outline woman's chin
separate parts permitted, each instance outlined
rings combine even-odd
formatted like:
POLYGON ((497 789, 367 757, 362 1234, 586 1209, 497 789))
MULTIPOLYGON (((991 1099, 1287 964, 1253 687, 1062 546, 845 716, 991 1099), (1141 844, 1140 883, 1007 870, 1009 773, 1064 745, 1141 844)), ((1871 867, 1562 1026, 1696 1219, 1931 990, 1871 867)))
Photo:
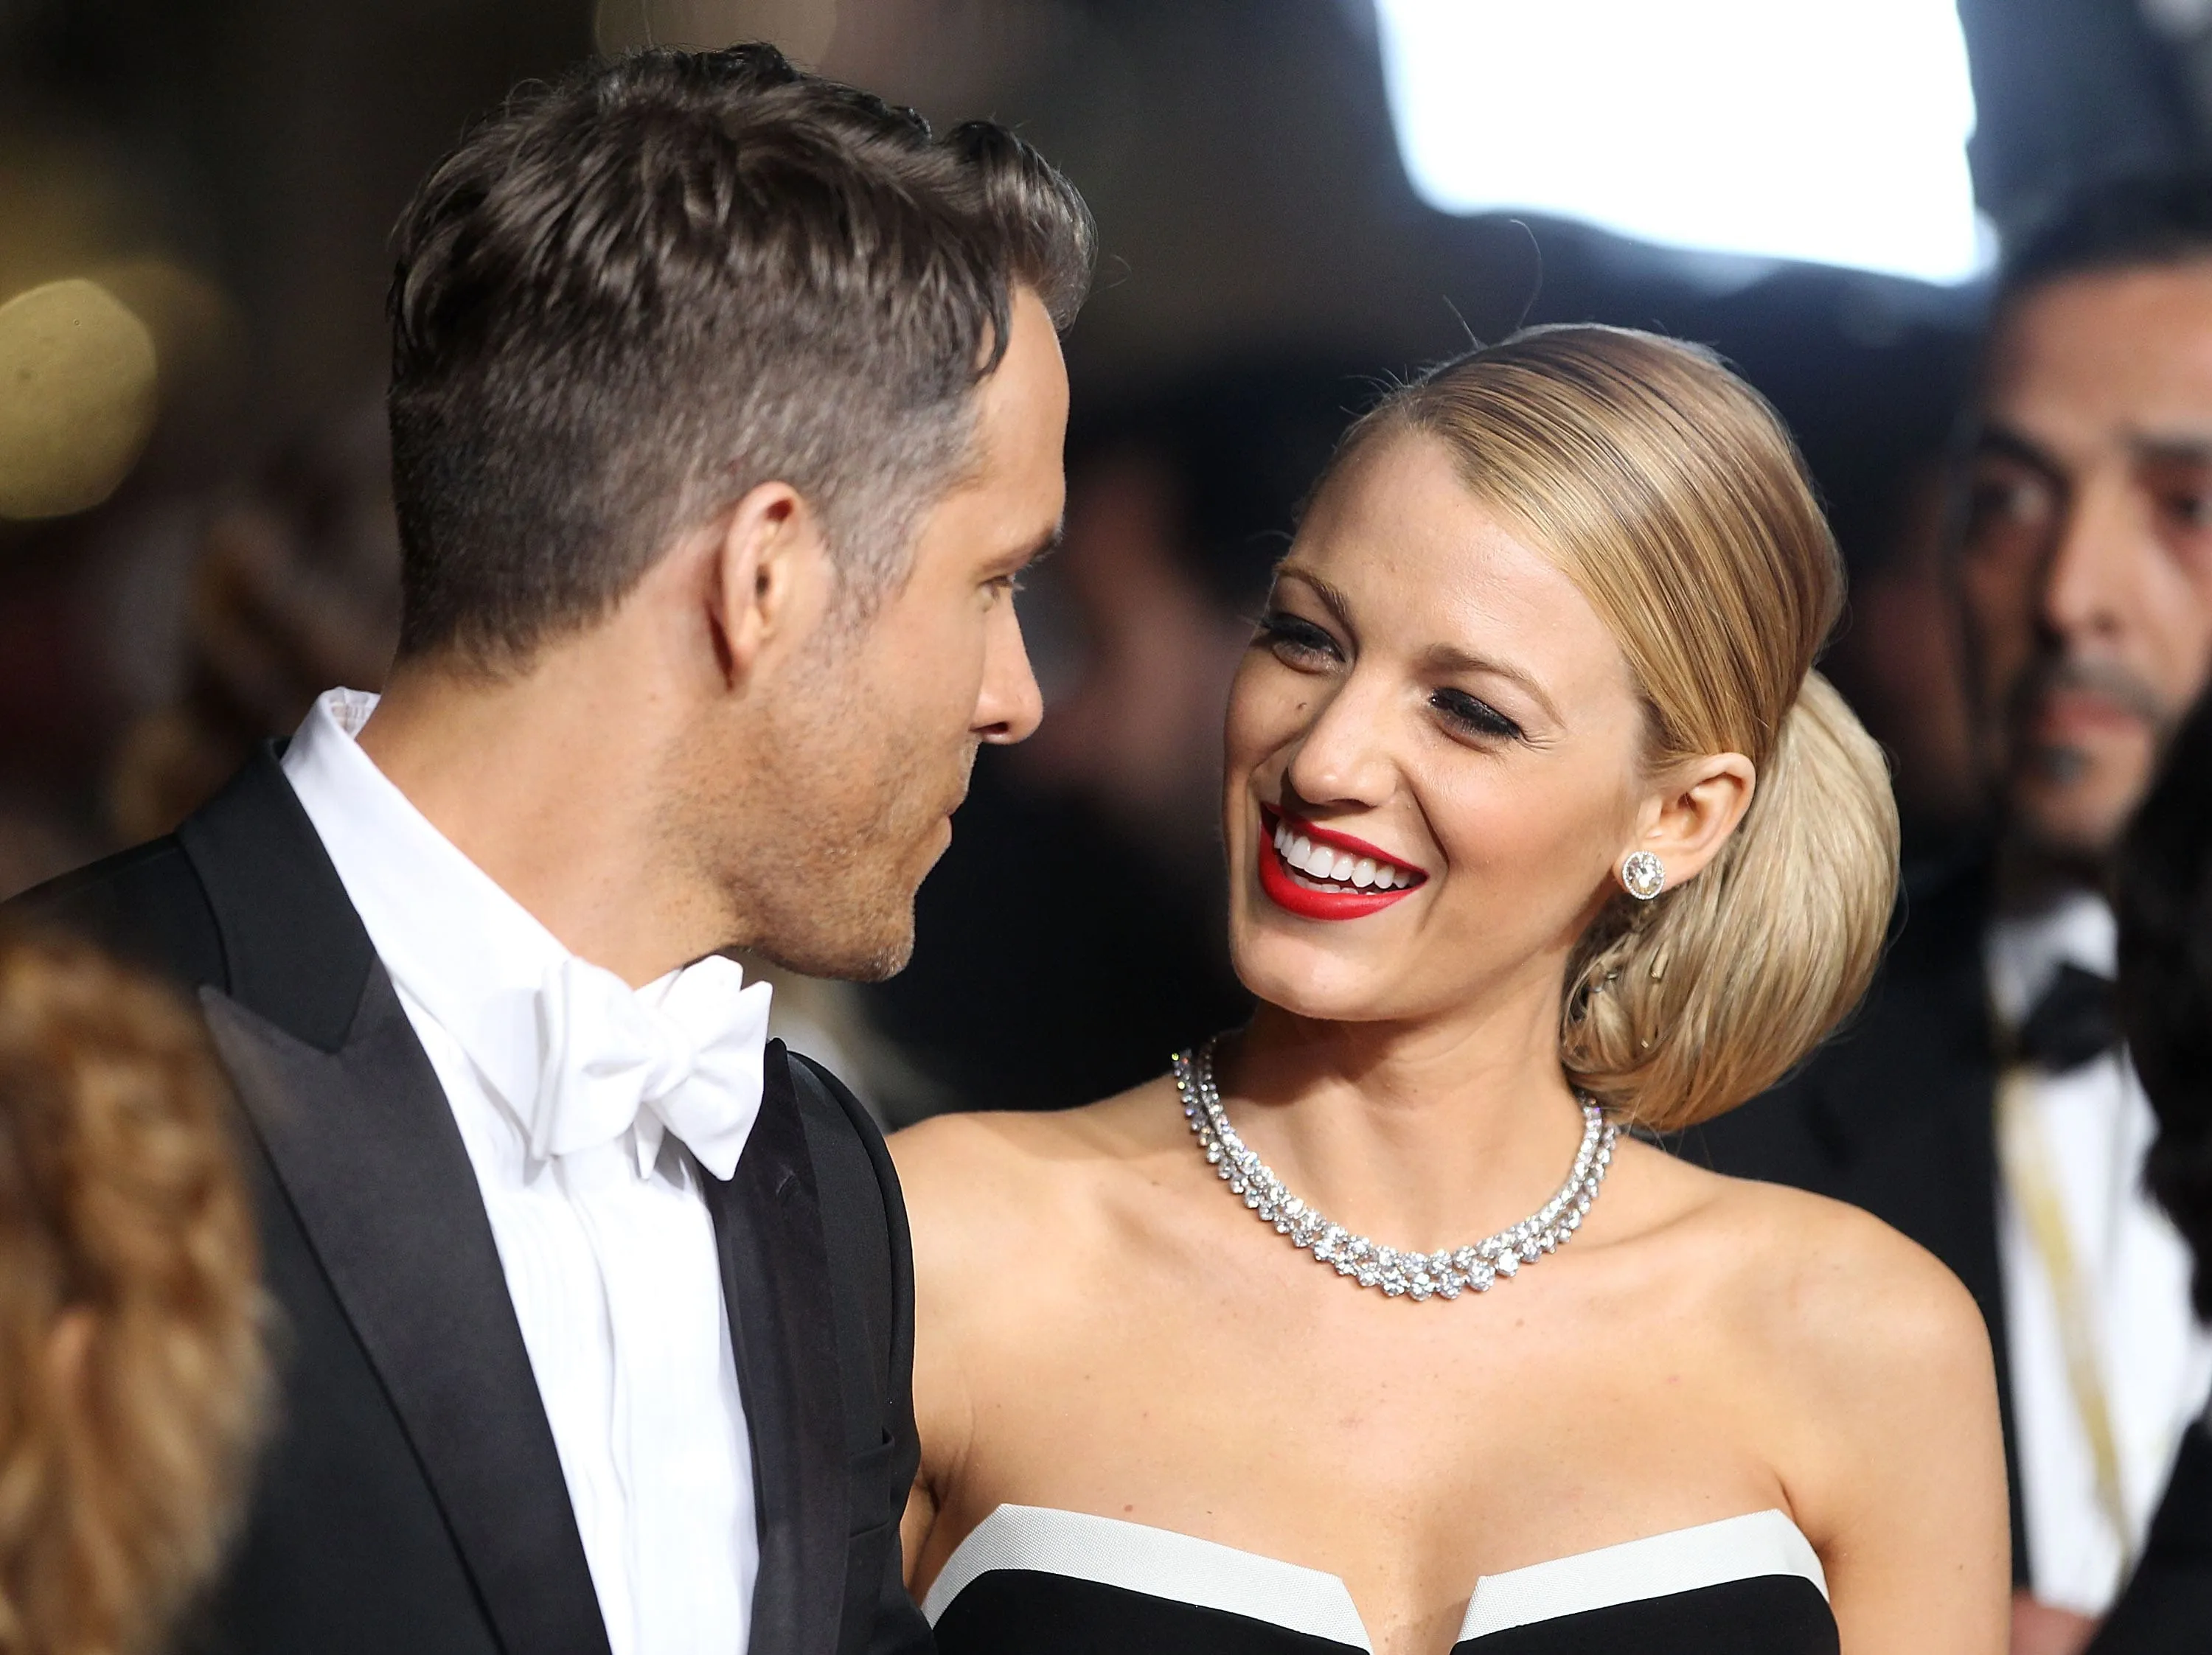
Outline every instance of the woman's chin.
POLYGON ((1231 938, 1232 960, 1238 978, 1256 999, 1300 1017, 1324 1021, 1361 1021, 1390 1015, 1386 1009, 1396 973, 1386 961, 1358 959, 1358 950, 1322 946, 1308 940, 1271 933, 1265 928, 1240 926, 1231 938))

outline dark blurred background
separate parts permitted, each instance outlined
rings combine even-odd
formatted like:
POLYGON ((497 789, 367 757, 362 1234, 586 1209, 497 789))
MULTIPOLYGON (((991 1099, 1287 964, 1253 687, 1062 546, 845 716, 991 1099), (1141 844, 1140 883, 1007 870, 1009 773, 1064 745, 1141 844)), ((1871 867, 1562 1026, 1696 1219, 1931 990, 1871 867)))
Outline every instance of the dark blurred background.
MULTIPOLYGON (((951 852, 924 891, 915 966, 879 989, 787 983, 781 1016, 899 1119, 944 1106, 1070 1104, 1156 1070, 1171 1047, 1240 1015, 1219 941, 1214 767, 1221 698, 1270 563, 1335 435, 1387 378, 1526 321, 1597 319, 1661 329, 1717 346, 1777 402, 1826 491, 1854 578, 1853 608, 1826 665, 1893 755, 1913 857, 1938 857, 1972 829, 1979 799, 1953 679, 1941 469, 1980 320, 1983 284, 1662 246, 1533 211, 1443 212, 1415 191, 1394 127, 1385 22, 1370 0, 0 0, 0 894, 174 824, 261 737, 288 731, 323 687, 376 684, 396 627, 396 545, 386 499, 380 409, 387 230, 412 186, 465 126, 519 81, 629 45, 774 39, 794 57, 947 121, 982 114, 1017 123, 1085 191, 1104 249, 1097 292, 1067 341, 1076 397, 1067 543, 1023 598, 1049 712, 1026 749, 985 754, 951 852)), ((2212 0, 1959 0, 1974 99, 1972 191, 1997 240, 2083 179, 2203 153, 2212 129, 2212 0)), ((1505 89, 1582 88, 1615 8, 1595 4, 1574 44, 1533 58, 1471 52, 1449 82, 1472 118, 1505 89)), ((1901 114, 1875 81, 1844 88, 1849 143, 1875 144, 1901 114)), ((1727 70, 1679 91, 1685 107, 1723 94, 1727 70)))

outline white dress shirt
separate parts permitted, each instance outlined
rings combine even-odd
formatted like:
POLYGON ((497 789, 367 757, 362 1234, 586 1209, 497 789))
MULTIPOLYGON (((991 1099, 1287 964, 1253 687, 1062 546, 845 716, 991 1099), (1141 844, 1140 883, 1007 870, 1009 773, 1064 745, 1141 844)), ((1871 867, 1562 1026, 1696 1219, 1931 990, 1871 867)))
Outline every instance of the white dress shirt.
MULTIPOLYGON (((2028 1094, 2088 1314, 2091 1345, 2111 1421, 2125 1531, 2118 1533, 2099 1498, 2092 1441, 2069 1378, 2057 1295, 2015 1190, 2003 1189, 1998 1222, 2010 1374, 2033 1591, 2044 1602, 2094 1617, 2110 1609, 2128 1561, 2137 1555, 2185 1428, 2203 1407, 2212 1376, 2212 1345, 2190 1307, 2191 1254, 2142 1187, 2141 1172, 2156 1122, 2125 1056, 2116 1050, 2064 1075, 2034 1077, 2028 1094)), ((2116 920, 2100 897, 2078 891, 2037 913, 1999 918, 1987 933, 1985 955, 1994 1009, 2008 1027, 2016 1027, 2065 962, 2110 978, 2116 967, 2116 920)))
MULTIPOLYGON (((540 923, 433 827, 354 741, 377 698, 337 689, 319 700, 284 755, 284 770, 331 858, 444 1088, 475 1173, 566 1482, 614 1655, 744 1655, 758 1558, 752 1469, 712 1225, 690 1164, 665 1137, 675 1130, 645 1112, 616 1140, 549 1152, 540 1074, 568 1041, 546 1028, 544 1002, 580 965, 540 923)), ((647 1007, 664 1003, 676 975, 636 992, 647 1007)), ((765 1019, 766 986, 747 988, 765 1019)))

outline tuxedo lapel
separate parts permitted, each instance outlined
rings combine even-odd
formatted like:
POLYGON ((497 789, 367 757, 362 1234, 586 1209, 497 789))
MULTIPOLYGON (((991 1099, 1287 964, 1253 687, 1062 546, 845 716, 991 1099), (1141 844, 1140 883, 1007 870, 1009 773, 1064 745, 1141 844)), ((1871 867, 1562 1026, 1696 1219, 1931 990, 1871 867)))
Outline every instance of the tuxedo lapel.
POLYGON ((846 1584, 848 1502, 843 1415, 828 1258, 816 1179, 782 1044, 768 1046, 762 1109, 732 1179, 725 1183, 700 1170, 715 1230, 737 1366, 750 1440, 760 1527, 760 1566, 753 1602, 750 1647, 778 1655, 830 1655, 837 1645, 846 1584))
POLYGON ((178 834, 215 918, 224 960, 223 988, 201 990, 208 1021, 281 1188, 403 1425, 500 1643, 512 1655, 607 1655, 606 1634, 559 1462, 474 1174, 443 1090, 330 860, 269 746, 178 834))
POLYGON ((301 1041, 216 990, 201 991, 210 1028, 281 1185, 407 1433, 502 1646, 514 1655, 606 1655, 609 1645, 561 1468, 472 1172, 446 1099, 385 973, 372 968, 355 1024, 335 1053, 301 1041))
POLYGON ((281 767, 274 743, 261 748, 217 797, 179 828, 177 837, 206 894, 222 943, 225 988, 229 997, 297 1038, 326 1052, 336 1052, 354 1022, 376 955, 332 864, 281 767))

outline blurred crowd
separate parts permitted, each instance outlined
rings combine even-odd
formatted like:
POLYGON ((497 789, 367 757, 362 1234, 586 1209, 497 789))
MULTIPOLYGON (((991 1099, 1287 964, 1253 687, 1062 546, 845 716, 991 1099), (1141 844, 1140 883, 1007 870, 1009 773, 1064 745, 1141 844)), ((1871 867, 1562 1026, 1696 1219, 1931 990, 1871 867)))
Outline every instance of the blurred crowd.
MULTIPOLYGON (((2022 7, 1962 6, 1980 80, 2045 81, 2046 105, 1985 98, 1980 164, 2009 260, 1999 281, 1950 289, 1819 268, 1702 264, 1563 224, 1451 221, 1418 207, 1395 172, 1371 32, 1352 6, 834 6, 640 7, 645 24, 774 32, 934 114, 1018 114, 1094 202, 1105 239, 1104 293, 1069 343, 1075 387, 1065 538, 1020 599, 1048 717, 1026 746, 983 755, 950 852, 923 889, 914 966, 878 987, 777 979, 779 1029, 842 1072, 891 1124, 945 1108, 1066 1106, 1158 1072, 1170 1050, 1243 1015, 1222 937, 1217 833, 1219 712, 1269 573, 1337 436, 1395 372, 1524 319, 1612 319, 1712 342, 1778 404, 1825 492, 1853 591, 1826 668, 1891 755, 1906 833, 1908 903, 1885 976, 1861 1021, 1809 1070, 1686 1150, 1865 1204, 1942 1256, 1983 1300, 2001 1362, 2014 1452, 2018 1652, 2189 1648, 2212 1622, 2212 1346, 2193 1319, 2212 1301, 2212 710, 2189 713, 2212 673, 2212 175, 2202 172, 2208 6, 2022 7), (2100 31, 2087 88, 2059 87, 2068 28, 2100 31)), ((398 564, 374 346, 384 225, 427 161, 514 78, 645 37, 625 7, 483 5, 448 39, 404 8, 279 22, 274 4, 81 7, 0 3, 0 898, 172 828, 331 685, 377 688, 397 631, 398 564)), ((154 986, 71 947, 15 939, 0 960, 0 1655, 149 1648, 216 1554, 253 1437, 263 1357, 250 1224, 227 1154, 222 1088, 191 1020, 154 986)))

